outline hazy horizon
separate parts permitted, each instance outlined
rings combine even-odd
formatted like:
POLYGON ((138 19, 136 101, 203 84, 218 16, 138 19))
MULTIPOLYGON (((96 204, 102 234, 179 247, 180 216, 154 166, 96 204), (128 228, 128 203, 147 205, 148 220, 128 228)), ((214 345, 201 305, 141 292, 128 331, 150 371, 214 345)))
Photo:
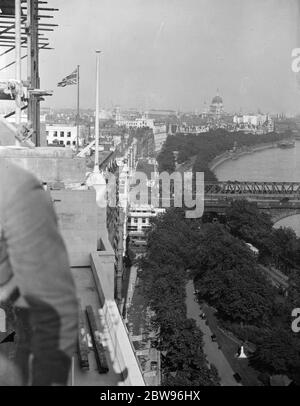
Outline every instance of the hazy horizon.
MULTIPOLYGON (((225 112, 251 111, 300 113, 300 88, 297 84, 296 75, 291 69, 291 53, 293 48, 300 48, 298 0, 219 0, 88 0, 84 2, 77 0, 49 0, 48 6, 59 8, 54 20, 48 21, 59 24, 53 33, 49 33, 50 43, 55 49, 51 51, 40 51, 41 88, 54 90, 54 95, 41 104, 42 107, 65 108, 76 108, 76 86, 57 88, 58 82, 80 65, 81 81, 81 95, 80 100, 82 108, 94 108, 95 90, 95 49, 101 49, 101 107, 111 107, 117 105, 142 109, 167 109, 185 111, 202 111, 205 103, 210 103, 218 88, 223 99, 225 112)), ((14 68, 1 72, 1 79, 14 77, 14 68)), ((26 60, 23 64, 23 78, 26 79, 26 60)), ((2 58, 2 66, 14 57, 2 58)))

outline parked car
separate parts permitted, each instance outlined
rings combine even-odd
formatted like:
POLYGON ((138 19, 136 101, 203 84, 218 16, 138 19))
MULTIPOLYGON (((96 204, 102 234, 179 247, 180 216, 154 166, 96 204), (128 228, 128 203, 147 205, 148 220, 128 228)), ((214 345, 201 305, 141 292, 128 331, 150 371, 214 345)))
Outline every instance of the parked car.
POLYGON ((235 380, 239 383, 240 383, 242 379, 240 375, 237 373, 236 372, 233 376, 235 380))

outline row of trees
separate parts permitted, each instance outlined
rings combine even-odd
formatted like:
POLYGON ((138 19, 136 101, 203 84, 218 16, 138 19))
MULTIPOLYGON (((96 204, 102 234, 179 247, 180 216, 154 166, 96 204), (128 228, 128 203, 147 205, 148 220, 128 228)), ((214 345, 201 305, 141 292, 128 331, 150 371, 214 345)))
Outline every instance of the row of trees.
POLYGON ((264 264, 268 265, 272 265, 289 275, 294 268, 300 267, 300 241, 293 230, 289 228, 281 228, 277 229, 273 228, 273 224, 269 215, 260 211, 255 203, 244 200, 237 200, 232 203, 230 208, 226 211, 226 223, 229 230, 232 235, 252 244, 259 249, 259 261, 264 264))
POLYGON ((182 209, 172 208, 163 215, 156 218, 148 235, 147 253, 140 263, 144 294, 148 304, 155 312, 153 323, 160 331, 160 338, 157 344, 165 356, 163 360, 164 383, 171 384, 209 385, 217 382, 216 376, 207 368, 202 349, 201 333, 192 320, 186 320, 185 289, 188 268, 194 279, 200 298, 216 308, 218 319, 243 339, 247 339, 256 345, 256 350, 250 360, 258 370, 269 374, 284 373, 296 380, 300 380, 300 345, 298 337, 291 329, 291 310, 299 304, 300 282, 299 271, 289 269, 290 286, 287 297, 280 295, 278 291, 266 278, 259 267, 260 257, 255 256, 244 241, 250 240, 258 246, 260 240, 262 245, 268 240, 270 230, 275 233, 272 255, 278 254, 280 261, 285 261, 283 256, 285 236, 290 236, 289 245, 296 248, 292 252, 296 258, 299 254, 299 241, 295 235, 287 230, 273 230, 268 216, 260 213, 254 204, 245 202, 233 203, 228 212, 228 224, 210 223, 203 224, 200 219, 187 220, 182 209), (253 222, 256 215, 257 221, 253 222))
POLYGON ((183 211, 179 209, 172 209, 162 216, 158 216, 153 222, 153 226, 148 235, 147 250, 145 255, 140 261, 140 276, 142 280, 143 294, 147 303, 155 313, 152 321, 154 328, 159 331, 159 338, 157 342, 157 348, 161 351, 162 357, 163 385, 209 386, 218 384, 218 377, 215 368, 209 368, 202 348, 202 334, 193 320, 187 319, 185 301, 186 267, 195 248, 191 242, 191 231, 193 234, 193 227, 185 220, 183 211))
MULTIPOLYGON (((167 286, 173 283, 172 279, 175 269, 191 269, 200 298, 205 300, 216 308, 219 320, 243 339, 247 339, 256 345, 256 350, 250 360, 257 369, 268 374, 283 373, 300 382, 300 345, 298 337, 291 329, 291 312, 295 307, 299 307, 300 287, 300 241, 291 229, 274 229, 269 215, 259 212, 256 204, 245 201, 235 201, 227 211, 225 224, 201 224, 196 220, 178 219, 178 209, 170 209, 167 214, 159 219, 159 229, 155 223, 148 240, 148 247, 150 255, 162 257, 173 270, 164 282, 164 288, 167 295, 165 306, 169 305, 171 300, 167 286), (282 296, 265 277, 259 267, 260 263, 277 267, 289 277, 288 296, 282 296), (251 243, 259 249, 259 257, 255 256, 245 242, 251 243), (164 241, 159 240, 161 232, 164 236, 164 241)), ((171 172, 175 171, 175 155, 179 164, 193 156, 197 155, 193 170, 205 172, 205 181, 216 181, 216 177, 209 169, 209 164, 214 157, 236 146, 250 146, 260 143, 278 141, 283 136, 274 133, 260 136, 240 133, 229 133, 224 130, 218 130, 199 136, 179 134, 168 138, 158 158, 159 170, 171 172)), ((152 289, 156 289, 160 282, 158 269, 151 283, 152 289)))
POLYGON ((198 263, 194 270, 195 282, 201 298, 217 308, 219 320, 243 339, 248 339, 256 345, 256 349, 250 360, 253 365, 259 370, 270 374, 283 373, 300 383, 300 345, 298 337, 291 329, 291 311, 299 305, 300 289, 300 270, 294 267, 300 266, 300 241, 292 230, 282 228, 275 230, 272 226, 270 216, 260 212, 256 204, 245 201, 237 201, 232 203, 226 214, 227 221, 225 225, 215 224, 207 224, 202 227, 202 234, 197 252, 198 263), (267 265, 277 265, 289 275, 289 285, 287 296, 280 295, 278 290, 272 286, 262 273, 258 265, 262 261, 267 265), (244 241, 253 243, 260 251, 259 256, 254 255, 244 241))
POLYGON ((191 135, 177 134, 168 137, 161 152, 157 158, 159 167, 159 171, 167 171, 171 173, 175 170, 175 161, 174 152, 177 152, 177 163, 182 163, 186 161, 191 157, 196 155, 197 157, 193 167, 194 172, 205 172, 205 181, 215 181, 217 180, 214 174, 209 168, 209 163, 217 156, 231 149, 236 145, 237 147, 248 146, 264 143, 275 142, 285 137, 285 135, 274 133, 270 133, 262 135, 249 134, 245 134, 241 132, 229 132, 222 129, 218 129, 199 135, 191 135))
POLYGON ((194 253, 197 262, 193 273, 195 280, 196 287, 199 292, 199 296, 218 309, 218 313, 221 318, 236 323, 245 323, 259 326, 263 326, 267 325, 271 317, 273 310, 273 304, 274 290, 257 266, 256 258, 247 245, 231 235, 224 226, 216 223, 212 224, 207 223, 203 226, 198 238, 198 247, 194 253))

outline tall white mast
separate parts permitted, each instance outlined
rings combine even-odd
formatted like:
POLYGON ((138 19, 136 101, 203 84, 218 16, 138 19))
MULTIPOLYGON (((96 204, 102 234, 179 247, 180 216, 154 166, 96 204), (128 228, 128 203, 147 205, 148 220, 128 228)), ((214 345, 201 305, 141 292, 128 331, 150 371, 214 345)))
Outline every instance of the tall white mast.
POLYGON ((94 173, 99 173, 99 121, 99 115, 100 97, 100 93, 99 89, 100 83, 100 53, 102 52, 97 50, 96 53, 96 101, 95 122, 95 158, 94 169, 94 173))

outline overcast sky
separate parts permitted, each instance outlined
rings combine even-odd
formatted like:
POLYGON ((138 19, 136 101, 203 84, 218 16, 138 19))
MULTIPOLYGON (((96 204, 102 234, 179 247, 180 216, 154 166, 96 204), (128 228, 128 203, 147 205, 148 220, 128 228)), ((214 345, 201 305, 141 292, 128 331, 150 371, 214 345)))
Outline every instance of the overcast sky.
MULTIPOLYGON (((41 51, 41 87, 55 90, 54 95, 45 105, 56 107, 76 107, 76 86, 57 88, 56 83, 80 65, 81 72, 81 106, 94 108, 95 49, 104 50, 101 59, 101 105, 107 107, 114 105, 143 108, 164 108, 201 111, 205 100, 209 104, 219 87, 226 111, 255 111, 259 108, 266 112, 300 112, 300 86, 296 87, 296 78, 291 69, 291 50, 300 46, 298 0, 83 0, 49 0, 49 5, 60 8, 55 20, 60 26, 50 36, 54 51, 41 51)), ((1 75, 14 76, 14 70, 1 75)))

